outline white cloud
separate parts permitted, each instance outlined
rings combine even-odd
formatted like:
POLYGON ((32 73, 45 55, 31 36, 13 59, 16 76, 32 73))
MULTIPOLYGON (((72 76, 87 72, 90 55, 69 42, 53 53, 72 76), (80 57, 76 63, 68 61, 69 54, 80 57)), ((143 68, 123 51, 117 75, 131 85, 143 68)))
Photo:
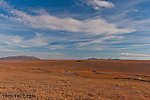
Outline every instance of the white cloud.
POLYGON ((100 9, 98 8, 100 7, 95 7, 96 10, 100 9))
MULTIPOLYGON (((131 33, 135 31, 135 29, 127 28, 118 28, 119 25, 116 23, 110 23, 103 19, 104 18, 91 19, 79 20, 72 18, 68 17, 64 18, 61 18, 54 16, 51 15, 44 10, 43 9, 38 11, 34 10, 34 13, 39 13, 36 15, 30 15, 24 12, 20 11, 17 10, 12 8, 8 3, 3 0, 0 1, 2 1, 0 4, 2 7, 3 8, 7 8, 7 12, 11 14, 12 16, 11 17, 6 15, 1 14, 0 16, 6 18, 10 19, 10 20, 22 22, 28 25, 30 25, 34 28, 45 29, 52 30, 65 31, 79 33, 91 35, 95 35, 106 34, 104 35, 116 34, 131 33), (6 7, 2 5, 7 5, 6 7)), ((103 1, 93 0, 94 3, 100 6, 100 5, 102 6, 109 7, 114 6, 113 4, 108 2, 109 1, 103 1)))
POLYGON ((118 28, 118 24, 109 23, 105 20, 101 18, 95 19, 93 19, 79 20, 71 18, 61 18, 53 16, 47 13, 41 15, 37 15, 31 16, 33 15, 28 15, 27 13, 16 10, 10 12, 16 15, 16 17, 10 17, 11 20, 16 21, 22 22, 30 25, 35 28, 46 29, 55 30, 64 31, 73 32, 84 33, 92 35, 107 34, 116 34, 131 33, 135 31, 136 30, 128 28, 124 28, 122 29, 118 28))
POLYGON ((88 0, 86 1, 88 5, 90 5, 94 6, 94 7, 96 10, 102 7, 108 8, 112 8, 116 6, 112 3, 108 1, 100 0, 88 0))
POLYGON ((60 50, 65 48, 67 46, 61 45, 52 45, 47 47, 52 50, 56 50, 59 49, 60 50))
POLYGON ((0 18, 1 17, 8 19, 8 16, 3 15, 5 14, 0 14, 0 18))
POLYGON ((117 59, 121 59, 134 60, 149 60, 150 58, 150 57, 116 57, 117 59))
POLYGON ((101 51, 105 49, 106 48, 108 47, 101 45, 91 45, 89 46, 84 46, 75 48, 79 50, 84 50, 89 51, 87 50, 92 51, 101 51))
POLYGON ((87 42, 82 42, 74 44, 76 47, 76 49, 81 50, 97 51, 108 50, 116 50, 119 48, 114 48, 114 46, 113 45, 117 43, 121 43, 123 38, 125 37, 121 36, 114 36, 110 35, 110 36, 101 37, 101 38, 90 40, 87 42))
MULTIPOLYGON (((43 10, 35 11, 34 9, 34 13, 39 13, 36 15, 30 15, 26 13, 13 8, 8 3, 3 0, 1 0, 1 2, 0 4, 2 8, 6 9, 9 14, 13 15, 13 16, 10 17, 10 15, 9 16, 1 14, 0 16, 6 18, 10 19, 10 20, 22 22, 28 25, 30 25, 34 28, 47 29, 52 30, 65 31, 72 32, 76 32, 80 33, 93 35, 106 34, 116 34, 131 33, 135 31, 134 29, 128 28, 118 28, 118 24, 116 23, 110 23, 103 19, 104 18, 91 19, 79 20, 72 18, 68 17, 64 18, 61 18, 54 16, 51 15, 42 9, 43 10), (3 6, 4 5, 6 6, 3 6)), ((114 6, 113 4, 107 1, 103 1, 93 0, 92 2, 100 6, 106 7, 110 7, 114 6)))
POLYGON ((134 54, 126 53, 122 53, 119 55, 131 56, 139 56, 150 57, 150 55, 142 54, 134 54))
MULTIPOLYGON (((4 15, 0 15, 1 16, 5 18, 8 18, 14 21, 17 21, 22 22, 34 28, 43 29, 53 30, 62 31, 72 32, 85 34, 90 35, 100 35, 102 34, 106 36, 104 38, 94 39, 89 38, 88 42, 77 43, 76 45, 80 47, 83 46, 87 46, 86 50, 91 48, 88 48, 88 45, 93 45, 94 43, 94 46, 92 46, 92 49, 102 50, 103 48, 99 46, 95 46, 98 44, 106 42, 105 40, 108 40, 113 38, 117 40, 118 41, 112 41, 109 43, 119 43, 118 40, 118 39, 123 37, 119 36, 112 36, 115 35, 127 33, 131 33, 134 32, 136 28, 135 27, 131 28, 118 28, 122 22, 116 23, 111 23, 100 17, 99 18, 91 19, 80 20, 69 17, 64 18, 60 17, 53 16, 45 11, 45 10, 34 11, 34 13, 38 13, 34 15, 27 14, 26 12, 19 11, 15 9, 12 9, 9 11, 10 15, 8 16, 4 15)), ((12 38, 7 41, 4 40, 5 43, 11 45, 13 45, 25 48, 35 46, 33 47, 44 46, 48 46, 49 42, 49 40, 45 39, 46 38, 40 35, 41 34, 36 34, 36 37, 25 41, 23 37, 9 37, 12 38)), ((100 7, 114 7, 114 4, 107 1, 91 0, 90 0, 94 5, 97 9, 100 7)), ((53 49, 53 50, 65 48, 61 45, 56 45, 54 46, 49 46, 49 49, 53 49)), ((83 35, 83 36, 87 37, 84 35, 83 35)))
POLYGON ((29 41, 27 42, 32 44, 32 46, 38 46, 36 47, 41 46, 47 46, 48 45, 50 41, 48 37, 42 36, 42 35, 38 33, 34 33, 36 34, 36 37, 32 38, 33 39, 27 40, 29 41))
POLYGON ((17 36, 13 36, 9 35, 0 34, 0 39, 1 37, 0 42, 1 44, 5 44, 11 47, 20 47, 24 48, 29 47, 36 47, 45 46, 49 44, 50 40, 46 37, 42 36, 38 33, 36 33, 36 36, 32 38, 27 40, 28 39, 24 39, 24 37, 17 36))
POLYGON ((130 45, 130 47, 136 47, 140 48, 141 47, 142 49, 144 45, 144 48, 146 46, 150 46, 150 44, 139 44, 135 45, 130 45))
POLYGON ((86 46, 92 44, 96 44, 107 43, 121 43, 118 41, 124 37, 122 36, 110 36, 112 35, 101 38, 93 40, 86 42, 76 43, 75 45, 79 46, 78 47, 82 46, 86 46), (106 42, 106 40, 113 40, 113 42, 112 41, 110 42, 106 42))
POLYGON ((13 48, 6 46, 2 46, 1 44, 0 48, 0 52, 2 51, 11 52, 9 51, 14 52, 17 50, 11 49, 13 48))
POLYGON ((2 0, 0 0, 0 7, 5 8, 9 8, 10 6, 6 1, 2 0))
POLYGON ((106 7, 110 8, 116 6, 114 4, 107 1, 97 0, 93 0, 93 1, 97 6, 101 7, 105 7, 108 8, 106 7))

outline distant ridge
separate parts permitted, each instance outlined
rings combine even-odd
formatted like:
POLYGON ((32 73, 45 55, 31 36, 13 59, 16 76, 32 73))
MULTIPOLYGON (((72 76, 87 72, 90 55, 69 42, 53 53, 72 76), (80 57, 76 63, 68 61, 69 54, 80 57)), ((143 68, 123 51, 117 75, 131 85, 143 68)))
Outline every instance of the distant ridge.
POLYGON ((107 58, 89 58, 86 60, 122 60, 124 59, 119 59, 107 58))
POLYGON ((86 60, 99 60, 101 59, 95 58, 89 58, 86 60))
POLYGON ((0 60, 39 60, 41 59, 33 56, 10 56, 6 57, 0 58, 0 60))

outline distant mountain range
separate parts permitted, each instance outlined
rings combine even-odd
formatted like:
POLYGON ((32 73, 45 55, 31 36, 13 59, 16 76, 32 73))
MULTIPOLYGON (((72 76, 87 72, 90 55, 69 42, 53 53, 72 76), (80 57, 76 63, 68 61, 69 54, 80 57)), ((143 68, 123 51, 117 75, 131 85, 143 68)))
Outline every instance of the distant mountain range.
POLYGON ((89 58, 86 60, 120 60, 122 59, 118 59, 108 58, 89 58))
POLYGON ((41 59, 33 56, 10 56, 6 57, 0 58, 0 60, 39 60, 41 59))

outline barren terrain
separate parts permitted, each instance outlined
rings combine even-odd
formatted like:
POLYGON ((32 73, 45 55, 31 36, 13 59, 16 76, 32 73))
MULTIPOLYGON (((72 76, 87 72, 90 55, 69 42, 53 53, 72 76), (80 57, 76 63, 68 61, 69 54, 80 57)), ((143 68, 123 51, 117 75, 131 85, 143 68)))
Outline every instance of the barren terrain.
POLYGON ((35 100, 150 100, 150 61, 116 60, 37 60, 35 61, 0 61, 0 100, 25 100, 23 99, 30 100, 28 99, 35 100))

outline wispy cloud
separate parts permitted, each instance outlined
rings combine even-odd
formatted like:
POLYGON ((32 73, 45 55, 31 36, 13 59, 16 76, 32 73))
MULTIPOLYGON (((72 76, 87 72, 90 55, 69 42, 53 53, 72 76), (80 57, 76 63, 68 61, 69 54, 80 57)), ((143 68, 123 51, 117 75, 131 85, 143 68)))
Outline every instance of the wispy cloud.
POLYGON ((28 39, 23 39, 25 38, 20 36, 16 36, 6 35, 0 34, 0 39, 1 37, 0 42, 2 44, 3 44, 7 45, 11 47, 20 47, 24 48, 31 47, 37 47, 44 46, 48 45, 50 41, 49 42, 48 38, 43 36, 38 33, 34 33, 36 34, 36 36, 32 38, 27 40, 28 39))
POLYGON ((4 0, 0 0, 0 8, 7 10, 8 8, 10 11, 11 6, 4 0))
POLYGON ((102 38, 100 38, 86 42, 77 43, 75 44, 79 47, 80 46, 85 46, 93 44, 97 44, 108 43, 112 43, 112 42, 115 43, 119 43, 121 42, 117 42, 124 37, 122 36, 113 36, 109 35, 111 36, 106 36, 102 38), (105 42, 107 41, 105 40, 111 40, 111 42, 105 42))
POLYGON ((75 49, 80 50, 95 51, 101 51, 107 48, 107 46, 101 45, 89 45, 85 46, 79 46, 75 49))
POLYGON ((16 14, 16 17, 10 17, 11 20, 22 22, 30 25, 35 28, 47 29, 54 30, 64 31, 73 32, 84 33, 92 35, 109 34, 116 34, 131 33, 135 31, 134 29, 126 28, 118 28, 118 24, 112 23, 110 23, 105 20, 101 18, 93 19, 89 19, 83 20, 83 21, 71 18, 61 18, 53 16, 47 13, 37 16, 35 14, 34 16, 26 14, 27 13, 15 10, 11 13, 16 14))
POLYGON ((116 57, 114 58, 121 59, 134 60, 146 60, 150 59, 150 57, 116 57))
POLYGON ((126 53, 122 53, 119 55, 131 56, 139 56, 150 57, 150 55, 144 54, 136 54, 126 53))
POLYGON ((52 45, 47 47, 51 50, 61 50, 67 47, 64 45, 52 45))
MULTIPOLYGON (((87 34, 93 35, 108 34, 116 34, 131 33, 135 31, 134 29, 126 28, 118 28, 118 24, 116 23, 110 23, 105 20, 104 19, 100 17, 96 19, 90 19, 80 20, 68 17, 64 18, 60 18, 60 17, 53 16, 45 11, 42 11, 42 13, 34 15, 30 15, 24 12, 20 11, 16 9, 9 9, 11 10, 7 12, 13 16, 9 16, 3 15, 1 13, 1 17, 4 17, 9 19, 13 21, 23 22, 24 23, 30 25, 34 28, 45 29, 55 30, 62 31, 75 32, 87 34)), ((96 1, 98 2, 105 2, 107 5, 106 1, 96 1)), ((104 3, 100 4, 102 5, 104 3)), ((37 13, 39 13, 38 11, 37 13)))
POLYGON ((96 9, 98 9, 102 7, 109 8, 115 7, 116 6, 112 3, 108 1, 100 0, 88 0, 85 2, 89 5, 91 5, 96 9))

